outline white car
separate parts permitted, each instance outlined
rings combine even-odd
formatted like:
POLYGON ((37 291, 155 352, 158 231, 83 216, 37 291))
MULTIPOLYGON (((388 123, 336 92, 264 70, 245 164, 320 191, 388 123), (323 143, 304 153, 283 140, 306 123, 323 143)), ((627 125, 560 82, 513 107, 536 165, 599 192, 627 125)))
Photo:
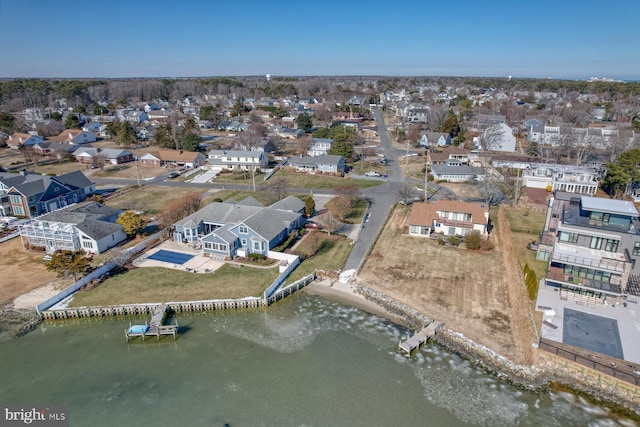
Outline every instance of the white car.
POLYGON ((381 176, 378 172, 374 171, 369 171, 364 174, 364 175, 368 177, 379 177, 381 176))

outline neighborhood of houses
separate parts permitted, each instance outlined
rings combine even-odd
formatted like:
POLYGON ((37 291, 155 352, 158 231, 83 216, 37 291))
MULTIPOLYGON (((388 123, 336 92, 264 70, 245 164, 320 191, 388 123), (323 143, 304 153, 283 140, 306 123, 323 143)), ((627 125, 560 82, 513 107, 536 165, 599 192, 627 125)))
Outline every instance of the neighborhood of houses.
MULTIPOLYGON (((311 131, 297 128, 296 115, 303 113, 311 116, 327 102, 322 98, 225 99, 221 121, 201 120, 199 112, 213 101, 189 96, 172 104, 162 100, 142 103, 107 115, 81 116, 82 127, 62 130, 58 135, 44 138, 35 131, 38 123, 49 120, 45 109, 28 108, 22 114, 33 130, 6 135, 6 143, 10 150, 29 150, 51 159, 71 158, 88 169, 51 176, 20 170, 0 173, 0 217, 20 217, 17 231, 25 248, 41 250, 50 255, 63 250, 102 254, 128 240, 122 226, 116 222, 122 211, 94 201, 96 186, 87 170, 134 163, 141 168, 176 168, 212 171, 270 171, 276 163, 283 171, 349 179, 356 159, 374 158, 377 170, 361 171, 358 176, 382 178, 388 166, 371 147, 363 147, 363 142, 377 141, 375 127, 368 127, 361 112, 369 108, 370 98, 354 96, 346 102, 350 111, 333 111, 328 126, 343 125, 360 138, 353 156, 334 155, 335 139, 313 136, 311 131), (194 120, 198 129, 226 135, 235 143, 222 147, 203 138, 197 151, 148 145, 160 126, 170 123, 183 124, 188 117, 194 120), (136 130, 138 138, 145 141, 144 147, 105 147, 91 144, 110 137, 106 126, 114 121, 129 122, 136 130), (265 124, 265 133, 255 140, 241 136, 251 133, 251 117, 265 124), (277 144, 307 140, 285 156, 275 153, 277 144), (283 109, 287 114, 277 120, 259 106, 283 109), (243 104, 244 114, 231 116, 229 109, 236 103, 243 104)), ((492 181, 513 183, 527 195, 529 205, 546 210, 546 219, 535 247, 536 258, 548 264, 539 286, 605 301, 609 299, 633 301, 640 293, 640 214, 633 200, 615 200, 598 196, 609 155, 637 145, 637 132, 624 123, 605 121, 601 109, 591 110, 588 125, 525 116, 518 120, 492 111, 471 114, 467 121, 468 137, 456 140, 452 132, 440 132, 424 126, 434 119, 439 103, 455 99, 456 88, 428 88, 435 93, 436 102, 419 102, 403 91, 385 91, 374 98, 376 108, 384 109, 387 119, 395 121, 389 133, 396 136, 396 157, 420 154, 425 176, 436 184, 461 183, 480 185, 492 181), (409 135, 415 129, 412 139, 400 140, 399 134, 409 135)), ((214 260, 227 261, 253 254, 267 256, 292 235, 299 233, 308 221, 303 200, 290 195, 268 206, 251 197, 240 200, 214 201, 170 225, 170 239, 214 260)), ((486 239, 492 231, 491 200, 435 198, 411 203, 404 229, 409 238, 424 239, 464 238, 475 232, 486 239)), ((466 98, 478 107, 503 99, 505 95, 490 89, 466 98)), ((562 100, 550 93, 534 93, 527 97, 558 103, 562 100)))

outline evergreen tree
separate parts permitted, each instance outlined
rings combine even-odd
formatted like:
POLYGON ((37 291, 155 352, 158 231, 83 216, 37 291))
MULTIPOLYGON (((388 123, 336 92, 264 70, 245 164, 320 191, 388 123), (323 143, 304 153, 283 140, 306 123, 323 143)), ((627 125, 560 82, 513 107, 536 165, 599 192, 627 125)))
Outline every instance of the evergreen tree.
POLYGON ((315 201, 311 195, 309 195, 305 200, 305 213, 308 217, 312 216, 315 211, 315 201))
POLYGON ((310 116, 306 113, 300 113, 297 117, 297 125, 298 129, 301 129, 305 131, 305 133, 309 132, 312 128, 312 121, 310 116))
POLYGON ((82 249, 75 251, 61 251, 54 254, 47 265, 47 270, 57 272, 59 276, 63 277, 64 276, 72 275, 75 283, 77 273, 78 274, 86 273, 91 268, 91 257, 87 255, 82 249))
POLYGON ((69 129, 76 128, 80 127, 80 122, 78 116, 74 114, 69 114, 66 119, 64 125, 66 129, 69 129))
POLYGON ((123 227, 123 231, 127 234, 128 238, 136 235, 143 231, 146 226, 146 223, 142 217, 131 210, 128 210, 124 212, 117 218, 116 223, 120 224, 123 227))
POLYGON ((116 143, 122 146, 129 146, 135 144, 137 139, 135 130, 129 122, 125 121, 120 123, 117 134, 116 143))

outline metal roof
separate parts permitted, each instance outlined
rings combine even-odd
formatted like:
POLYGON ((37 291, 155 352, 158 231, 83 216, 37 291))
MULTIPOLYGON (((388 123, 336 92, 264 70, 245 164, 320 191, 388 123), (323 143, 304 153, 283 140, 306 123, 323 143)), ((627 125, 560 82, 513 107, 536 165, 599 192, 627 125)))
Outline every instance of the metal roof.
POLYGON ((594 197, 586 196, 582 196, 581 199, 582 208, 585 210, 592 211, 615 214, 619 214, 636 217, 640 216, 640 214, 633 203, 629 201, 617 200, 594 197))

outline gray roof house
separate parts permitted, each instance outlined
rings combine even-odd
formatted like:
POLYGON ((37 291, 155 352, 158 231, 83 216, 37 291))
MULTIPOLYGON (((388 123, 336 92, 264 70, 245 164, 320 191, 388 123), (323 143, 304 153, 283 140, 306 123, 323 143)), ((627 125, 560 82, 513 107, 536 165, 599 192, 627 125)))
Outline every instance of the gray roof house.
POLYGON ((484 180, 485 174, 482 168, 460 165, 453 165, 451 161, 448 165, 434 165, 431 167, 434 178, 437 181, 458 182, 473 181, 475 180, 480 181, 484 180))
POLYGON ((328 173, 341 174, 345 172, 346 168, 345 160, 343 156, 325 154, 323 155, 312 157, 294 157, 289 160, 290 165, 298 172, 317 173, 328 173))
POLYGON ((4 192, 9 198, 11 214, 17 216, 33 217, 59 209, 65 206, 85 200, 87 196, 95 191, 95 185, 80 171, 76 171, 54 177, 48 176, 31 174, 6 176, 4 173, 0 178, 3 183, 4 192))
POLYGON ((304 213, 305 209, 305 204, 302 200, 297 197, 291 195, 269 206, 273 209, 288 211, 298 213, 304 213))
POLYGON ((201 242, 203 254, 219 258, 233 257, 244 254, 253 253, 259 253, 265 255, 284 240, 294 230, 303 226, 303 219, 302 214, 269 207, 255 206, 224 202, 213 202, 196 212, 175 223, 174 228, 174 241, 201 242))
POLYGON ((268 164, 268 156, 262 151, 221 150, 210 150, 208 153, 208 158, 207 160, 212 169, 242 169, 246 170, 255 169, 266 168, 268 164))
POLYGON ((121 225, 115 223, 120 211, 95 202, 87 202, 49 213, 20 224, 19 229, 21 239, 33 247, 42 247, 50 254, 60 250, 74 251, 81 249, 92 254, 100 254, 126 240, 126 235, 121 225))

